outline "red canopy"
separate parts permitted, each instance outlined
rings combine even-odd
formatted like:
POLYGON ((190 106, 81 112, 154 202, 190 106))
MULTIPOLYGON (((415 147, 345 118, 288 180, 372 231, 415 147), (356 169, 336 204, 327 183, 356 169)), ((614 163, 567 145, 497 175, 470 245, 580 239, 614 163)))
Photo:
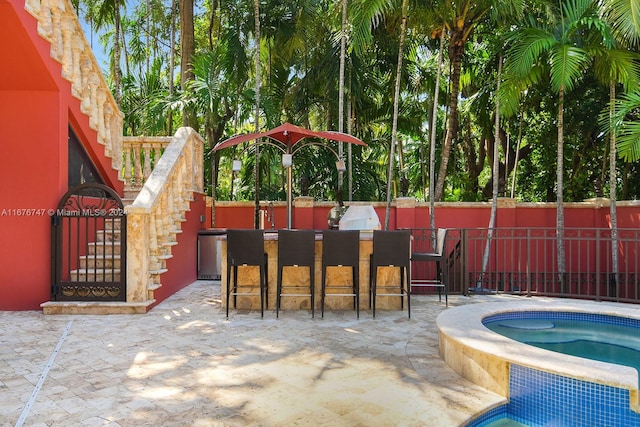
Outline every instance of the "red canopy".
POLYGON ((262 132, 237 135, 226 140, 220 142, 214 147, 213 151, 215 151, 248 141, 264 137, 267 137, 283 144, 287 152, 291 152, 291 147, 302 139, 311 137, 322 138, 354 144, 366 146, 363 141, 351 135, 344 133, 332 131, 323 131, 315 132, 289 123, 285 123, 275 128, 262 132))

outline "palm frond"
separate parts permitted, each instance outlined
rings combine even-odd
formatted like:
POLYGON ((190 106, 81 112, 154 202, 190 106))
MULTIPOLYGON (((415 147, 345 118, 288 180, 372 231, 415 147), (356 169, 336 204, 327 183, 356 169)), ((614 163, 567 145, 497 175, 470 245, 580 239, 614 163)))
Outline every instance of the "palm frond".
POLYGON ((557 42, 552 34, 544 30, 537 28, 527 28, 516 33, 510 39, 512 44, 508 56, 510 59, 505 67, 505 71, 520 77, 526 76, 546 51, 548 51, 557 42))
POLYGON ((636 47, 640 45, 640 3, 636 0, 604 0, 604 16, 611 25, 618 41, 625 46, 636 47))
POLYGON ((372 34, 372 29, 376 27, 381 22, 385 12, 391 9, 393 4, 393 0, 365 0, 357 3, 357 7, 351 8, 352 41, 352 45, 357 53, 362 53, 367 45, 371 43, 373 39, 372 34))
POLYGON ((589 63, 589 57, 584 49, 566 45, 557 45, 551 52, 550 58, 551 68, 551 80, 552 88, 557 94, 562 86, 566 91, 570 91, 581 76, 583 71, 589 63))
POLYGON ((610 121, 608 109, 599 115, 599 125, 603 132, 616 132, 617 138, 617 149, 620 157, 629 162, 633 162, 640 159, 640 123, 637 119, 640 108, 640 91, 624 94, 620 99, 615 100, 614 109, 614 115, 610 121))
POLYGON ((634 162, 640 159, 640 122, 625 122, 617 138, 617 149, 621 157, 628 162, 634 162))
POLYGON ((603 49, 595 53, 594 69, 596 75, 602 79, 604 84, 608 84, 610 80, 624 85, 625 91, 630 92, 637 90, 640 85, 640 66, 639 55, 633 52, 627 50, 617 49, 603 49))

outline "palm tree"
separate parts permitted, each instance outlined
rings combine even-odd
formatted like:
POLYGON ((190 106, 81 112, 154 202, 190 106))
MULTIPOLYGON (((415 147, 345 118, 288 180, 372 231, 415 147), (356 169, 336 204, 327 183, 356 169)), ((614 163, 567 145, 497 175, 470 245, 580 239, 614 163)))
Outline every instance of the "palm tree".
POLYGON ((428 11, 435 32, 444 26, 449 39, 448 47, 449 51, 449 59, 451 68, 449 106, 449 116, 446 134, 442 149, 442 156, 435 189, 435 200, 441 200, 444 195, 444 185, 452 142, 455 140, 458 130, 458 99, 460 92, 460 80, 462 65, 462 61, 467 41, 477 27, 486 17, 489 13, 493 11, 504 16, 518 16, 522 6, 522 0, 436 0, 425 5, 428 11))
POLYGON ((554 10, 549 15, 549 22, 541 22, 532 16, 529 17, 529 25, 515 32, 511 38, 512 47, 509 49, 506 70, 513 78, 533 84, 542 82, 545 72, 549 75, 553 92, 558 95, 557 127, 557 163, 556 174, 557 216, 556 220, 557 236, 557 261, 560 284, 563 292, 565 288, 564 211, 563 199, 564 147, 564 104, 565 94, 571 90, 589 64, 591 58, 586 47, 587 41, 583 36, 589 33, 589 27, 601 21, 597 13, 597 4, 591 0, 573 0, 561 3, 559 9, 549 6, 554 10))
MULTIPOLYGON (((223 40, 218 43, 216 49, 196 56, 194 60, 194 79, 188 85, 188 94, 198 116, 202 118, 205 139, 209 149, 213 148, 221 139, 228 124, 235 115, 236 98, 243 89, 248 77, 248 72, 246 58, 243 51, 232 48, 223 40)), ((219 159, 214 158, 212 187, 215 191, 217 183, 217 167, 219 159)))
MULTIPOLYGON (((192 63, 195 53, 194 24, 194 0, 180 0, 180 36, 181 46, 180 50, 181 56, 181 82, 182 90, 185 92, 189 81, 193 80, 194 76, 192 63)), ((183 112, 183 125, 198 129, 197 118, 193 112, 188 109, 183 112)))
MULTIPOLYGON (((609 106, 606 127, 610 136, 609 147, 609 174, 611 237, 612 269, 612 285, 616 286, 618 282, 618 236, 616 203, 617 199, 617 178, 616 165, 617 155, 615 121, 616 113, 615 109, 616 89, 616 83, 623 83, 627 92, 637 90, 640 79, 640 70, 637 65, 638 56, 626 50, 615 49, 616 43, 609 35, 609 28, 607 27, 601 32, 602 40, 602 49, 596 49, 596 75, 609 85, 609 106)), ((631 2, 619 0, 609 0, 603 4, 603 14, 613 29, 612 34, 617 40, 619 44, 631 47, 639 43, 640 31, 640 9, 636 7, 631 7, 631 2)), ((640 131, 637 138, 640 142, 640 131)), ((636 107, 640 107, 639 101, 636 107)))
POLYGON ((168 94, 166 83, 161 77, 162 61, 157 57, 152 64, 149 72, 137 77, 129 75, 124 78, 124 89, 121 101, 121 109, 125 115, 124 119, 125 133, 129 135, 167 135, 167 112, 165 108, 168 94))
POLYGON ((384 228, 386 231, 389 227, 390 209, 392 194, 392 186, 395 157, 395 151, 397 135, 397 126, 399 110, 401 77, 402 75, 402 62, 407 21, 407 8, 408 0, 403 0, 401 9, 402 17, 402 21, 400 35, 397 66, 394 95, 393 116, 391 143, 388 158, 389 159, 387 181, 387 197, 385 215, 384 228))
POLYGON ((122 29, 121 9, 125 9, 125 0, 100 0, 87 2, 88 6, 87 17, 94 24, 94 30, 103 29, 110 25, 114 25, 113 42, 113 47, 111 51, 111 70, 114 88, 114 97, 119 106, 122 96, 122 72, 120 66, 122 47, 121 43, 122 37, 122 29))
MULTIPOLYGON (((628 93, 615 104, 615 127, 618 132, 617 147, 621 157, 630 162, 640 159, 640 122, 625 119, 629 113, 640 108, 640 92, 636 89, 628 93)), ((610 24, 617 41, 623 45, 633 48, 640 45, 640 11, 635 0, 605 0, 603 6, 603 16, 610 24)))

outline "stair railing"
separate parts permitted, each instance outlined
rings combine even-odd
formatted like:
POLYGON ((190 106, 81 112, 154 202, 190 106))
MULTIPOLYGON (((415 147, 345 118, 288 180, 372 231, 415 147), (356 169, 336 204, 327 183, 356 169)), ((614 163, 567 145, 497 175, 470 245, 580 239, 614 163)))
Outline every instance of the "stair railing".
POLYGON ((139 136, 125 136, 123 139, 123 174, 125 198, 129 197, 130 194, 135 196, 141 189, 155 167, 162 155, 162 154, 173 138, 156 136, 151 137, 139 136))
POLYGON ((166 262, 172 257, 171 250, 176 243, 176 235, 181 232, 181 227, 190 203, 194 197, 194 193, 202 193, 204 188, 203 157, 203 140, 192 128, 180 128, 165 149, 133 203, 126 207, 128 240, 127 253, 127 302, 137 302, 153 300, 153 292, 161 286, 160 275, 167 271, 166 262))
POLYGON ((104 146, 105 155, 112 159, 112 167, 118 171, 122 171, 122 139, 123 117, 97 63, 81 27, 75 11, 69 0, 25 0, 25 8, 38 22, 38 33, 51 44, 51 57, 61 64, 63 78, 70 82, 73 96, 80 100, 80 110, 89 117, 90 127, 98 133, 98 143, 104 146))

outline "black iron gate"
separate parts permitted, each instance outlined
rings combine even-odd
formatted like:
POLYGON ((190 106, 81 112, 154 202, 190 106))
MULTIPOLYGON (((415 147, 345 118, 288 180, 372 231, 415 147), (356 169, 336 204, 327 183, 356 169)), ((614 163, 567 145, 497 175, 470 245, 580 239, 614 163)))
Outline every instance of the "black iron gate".
POLYGON ((62 198, 52 219, 52 301, 126 301, 126 218, 122 201, 115 191, 102 184, 86 183, 72 188, 62 198))

